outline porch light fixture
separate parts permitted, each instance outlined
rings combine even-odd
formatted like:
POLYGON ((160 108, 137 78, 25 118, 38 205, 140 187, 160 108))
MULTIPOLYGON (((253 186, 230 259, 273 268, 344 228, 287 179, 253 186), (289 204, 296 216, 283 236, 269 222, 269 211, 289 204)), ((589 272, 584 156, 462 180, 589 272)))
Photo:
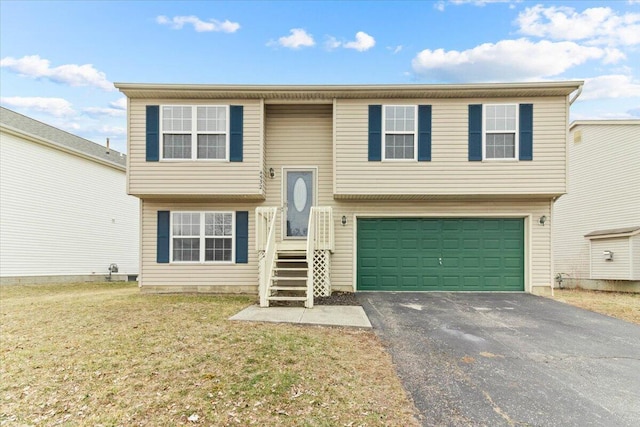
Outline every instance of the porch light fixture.
POLYGON ((275 172, 274 168, 269 168, 269 175, 272 180, 275 176, 275 172))
POLYGON ((347 222, 347 219, 345 215, 343 215, 341 219, 341 222, 342 226, 345 226, 347 222))
POLYGON ((543 226, 544 226, 547 220, 547 216, 544 215, 539 218, 539 224, 543 226))

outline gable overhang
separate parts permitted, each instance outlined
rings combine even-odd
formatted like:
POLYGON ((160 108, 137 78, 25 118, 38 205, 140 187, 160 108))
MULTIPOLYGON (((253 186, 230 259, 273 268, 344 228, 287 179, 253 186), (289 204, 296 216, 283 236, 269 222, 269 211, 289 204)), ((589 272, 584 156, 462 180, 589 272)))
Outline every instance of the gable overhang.
POLYGON ((604 239, 612 238, 631 237, 640 234, 640 226, 634 226, 632 227, 627 227, 614 229, 600 230, 595 231, 587 234, 584 237, 589 240, 604 239))
POLYGON ((552 82, 453 84, 419 85, 227 85, 128 83, 115 83, 115 87, 131 99, 263 99, 267 103, 330 103, 335 99, 435 99, 458 98, 523 98, 561 96, 565 97, 582 87, 583 81, 557 81, 552 82))
POLYGON ((2 124, 0 127, 0 131, 18 138, 58 150, 65 153, 69 154, 115 169, 119 171, 126 172, 126 166, 80 151, 59 143, 53 140, 44 138, 14 127, 2 124))

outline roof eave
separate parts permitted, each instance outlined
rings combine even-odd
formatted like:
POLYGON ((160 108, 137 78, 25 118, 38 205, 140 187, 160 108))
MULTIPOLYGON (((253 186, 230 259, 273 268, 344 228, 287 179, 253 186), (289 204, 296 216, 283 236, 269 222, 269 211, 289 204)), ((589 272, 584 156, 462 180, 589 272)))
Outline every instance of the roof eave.
POLYGON ((104 165, 121 171, 126 171, 126 166, 113 162, 79 151, 44 138, 4 124, 0 124, 0 129, 8 133, 48 147, 54 148, 67 153, 104 165))
POLYGON ((191 98, 195 97, 210 98, 222 97, 267 99, 271 98, 288 99, 303 99, 363 98, 395 98, 399 97, 416 98, 450 98, 496 96, 506 97, 511 96, 567 96, 582 86, 583 81, 558 81, 552 82, 448 84, 422 85, 230 85, 184 84, 126 83, 115 83, 115 87, 130 98, 160 97, 183 98, 191 98))

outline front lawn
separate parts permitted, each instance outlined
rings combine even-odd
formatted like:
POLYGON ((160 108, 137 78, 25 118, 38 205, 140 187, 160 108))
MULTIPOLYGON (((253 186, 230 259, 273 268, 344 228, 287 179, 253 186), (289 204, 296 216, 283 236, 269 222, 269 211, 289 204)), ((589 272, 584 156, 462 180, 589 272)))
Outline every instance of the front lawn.
POLYGON ((640 324, 640 294, 599 291, 593 291, 578 289, 556 289, 554 299, 592 311, 618 318, 633 323, 640 324))
POLYGON ((396 375, 390 358, 372 332, 352 329, 232 322, 227 318, 254 302, 255 298, 184 295, 140 295, 136 284, 122 283, 7 286, 0 288, 0 425, 66 424, 71 425, 306 425, 311 426, 378 425, 417 426, 415 410, 396 375))

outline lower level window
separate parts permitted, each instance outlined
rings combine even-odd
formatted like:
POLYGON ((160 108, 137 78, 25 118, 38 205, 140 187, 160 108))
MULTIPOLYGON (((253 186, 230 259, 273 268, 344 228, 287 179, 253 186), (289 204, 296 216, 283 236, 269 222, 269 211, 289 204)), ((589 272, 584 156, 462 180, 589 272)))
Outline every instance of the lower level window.
POLYGON ((172 248, 172 262, 233 262, 233 234, 234 226, 233 221, 234 215, 230 212, 172 212, 171 240, 172 248))

